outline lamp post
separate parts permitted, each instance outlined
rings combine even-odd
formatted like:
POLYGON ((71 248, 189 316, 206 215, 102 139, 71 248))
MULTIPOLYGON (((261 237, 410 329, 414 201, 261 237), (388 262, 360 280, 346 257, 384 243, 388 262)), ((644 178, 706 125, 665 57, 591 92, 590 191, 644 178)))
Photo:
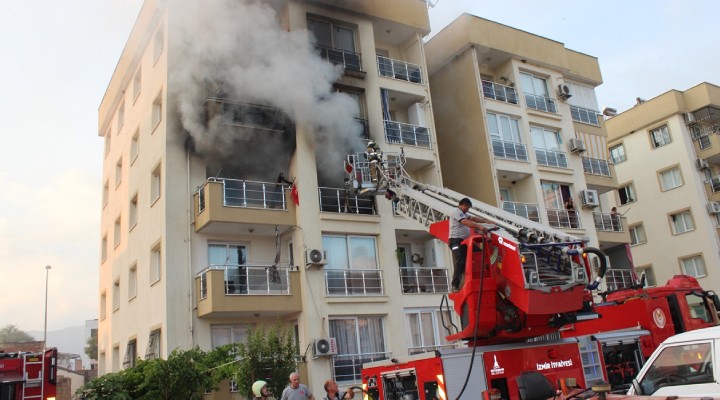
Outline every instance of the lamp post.
POLYGON ((47 335, 47 313, 48 287, 49 275, 49 271, 51 268, 50 264, 45 267, 46 271, 45 299, 44 316, 44 331, 43 350, 47 349, 46 343, 47 335))

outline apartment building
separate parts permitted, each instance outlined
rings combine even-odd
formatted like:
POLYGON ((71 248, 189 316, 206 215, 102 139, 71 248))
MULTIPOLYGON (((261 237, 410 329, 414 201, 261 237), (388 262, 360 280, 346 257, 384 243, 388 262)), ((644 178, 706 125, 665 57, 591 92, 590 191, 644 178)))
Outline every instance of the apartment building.
POLYGON ((609 140, 608 144, 619 182, 618 190, 608 193, 620 212, 626 217, 631 238, 633 260, 637 269, 645 273, 648 285, 663 284, 675 274, 686 274, 696 277, 705 290, 720 290, 720 250, 718 240, 720 205, 720 143, 717 135, 720 131, 720 87, 706 82, 684 91, 672 90, 647 101, 639 99, 636 106, 606 121, 609 140))
POLYGON ((430 32, 426 2, 419 0, 341 2, 326 0, 268 1, 264 3, 171 1, 147 0, 144 4, 99 107, 99 135, 104 137, 100 274, 99 365, 100 375, 133 366, 137 358, 166 357, 173 349, 206 348, 244 340, 248 327, 278 323, 295 330, 300 350, 298 369, 316 393, 330 376, 343 386, 359 382, 362 363, 457 345, 445 341, 437 308, 448 289, 449 251, 415 222, 393 215, 391 203, 382 197, 347 195, 343 185, 345 155, 363 151, 371 138, 388 154, 404 153, 406 170, 419 181, 442 186, 422 38, 430 32), (316 346, 321 338, 332 338, 330 347, 316 346))
POLYGON ((465 13, 434 36, 426 45, 426 49, 444 185, 526 218, 565 230, 570 234, 588 239, 589 246, 598 246, 610 256, 611 268, 624 270, 608 275, 608 287, 628 282, 630 265, 625 245, 630 239, 623 219, 612 217, 610 204, 602 201, 602 195, 618 188, 614 166, 608 160, 607 135, 594 90, 602 81, 598 59, 567 48, 562 43, 465 13), (574 200, 574 210, 568 210, 566 206, 568 199, 574 200))

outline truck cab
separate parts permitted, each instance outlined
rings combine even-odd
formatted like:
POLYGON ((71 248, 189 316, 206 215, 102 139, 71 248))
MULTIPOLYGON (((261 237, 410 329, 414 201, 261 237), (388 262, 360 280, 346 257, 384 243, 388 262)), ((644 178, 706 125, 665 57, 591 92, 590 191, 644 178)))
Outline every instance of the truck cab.
POLYGON ((663 342, 653 353, 640 371, 632 386, 628 391, 628 395, 678 396, 692 397, 715 396, 720 392, 720 326, 691 331, 672 336, 663 342))

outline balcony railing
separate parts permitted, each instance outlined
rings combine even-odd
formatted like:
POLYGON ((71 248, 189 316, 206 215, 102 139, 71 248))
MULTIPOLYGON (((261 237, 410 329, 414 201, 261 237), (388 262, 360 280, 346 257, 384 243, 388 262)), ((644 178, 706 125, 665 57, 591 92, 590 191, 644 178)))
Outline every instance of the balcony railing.
POLYGON ((582 161, 583 167, 584 172, 588 174, 606 176, 611 177, 609 162, 606 160, 599 159, 586 157, 582 157, 582 161))
POLYGON ((563 152, 543 149, 535 148, 535 151, 538 164, 548 166, 564 168, 568 167, 567 155, 563 152))
POLYGON ((564 228, 581 228, 578 214, 576 211, 572 211, 561 209, 547 209, 548 222, 551 227, 564 228))
POLYGON ((517 92, 514 87, 507 86, 489 81, 483 80, 482 83, 483 94, 485 98, 506 102, 512 104, 518 104, 517 92))
POLYGON ((382 275, 382 271, 377 269, 368 270, 352 269, 325 269, 326 291, 326 295, 349 296, 354 296, 383 295, 382 275))
POLYGON ((422 83, 422 78, 421 67, 418 65, 405 62, 378 55, 377 59, 379 75, 385 77, 389 77, 415 83, 422 83))
POLYGON ((333 64, 343 65, 345 69, 356 71, 362 71, 361 58, 361 53, 322 46, 316 46, 316 49, 320 51, 320 56, 333 64))
POLYGON ((621 219, 619 214, 606 213, 600 212, 593 212, 593 216, 595 228, 599 231, 609 231, 622 232, 623 230, 621 219))
POLYGON ((576 106, 570 105, 571 116, 573 121, 599 126, 598 117, 598 112, 594 110, 576 106))
POLYGON ((199 273, 200 279, 200 299, 205 299, 207 296, 207 273, 211 270, 224 270, 225 286, 225 295, 267 295, 290 294, 289 273, 290 269, 288 264, 274 266, 268 262, 266 265, 259 265, 256 263, 251 265, 226 264, 224 265, 211 265, 207 268, 199 273))
POLYGON ((624 288, 629 287, 634 284, 633 275, 631 270, 627 269, 608 269, 604 277, 608 290, 619 290, 624 288))
POLYGON ((539 212, 539 208, 537 204, 502 201, 502 209, 506 211, 525 218, 536 222, 540 222, 539 212))
POLYGON ((714 176, 710 181, 711 186, 713 194, 714 193, 720 191, 720 176, 714 176))
POLYGON ((205 192, 208 182, 223 182, 223 205, 229 207, 238 207, 283 210, 287 210, 287 206, 284 191, 289 188, 287 185, 265 182, 220 178, 208 178, 205 184, 198 190, 199 206, 198 212, 202 212, 205 208, 205 192))
POLYGON ((385 134, 386 140, 390 143, 398 143, 406 145, 411 145, 421 147, 430 148, 431 146, 429 128, 418 126, 404 123, 386 120, 384 121, 385 129, 385 134))
POLYGON ((493 138, 492 140, 493 152, 495 157, 512 160, 521 161, 528 161, 528 156, 526 146, 525 144, 493 138))
POLYGON ((351 195, 344 189, 324 187, 319 187, 318 189, 320 208, 320 212, 347 213, 372 215, 376 214, 374 197, 362 197, 355 195, 351 195))
POLYGON ((439 345, 417 346, 414 347, 412 346, 408 348, 408 354, 411 355, 425 353, 445 349, 452 349, 457 348, 455 344, 443 344, 439 345))
POLYGON ((444 268, 399 268, 403 293, 445 293, 449 292, 448 270, 444 268))
POLYGON ((338 354, 332 358, 334 379, 338 382, 353 382, 360 381, 362 377, 361 371, 362 373, 363 364, 371 362, 389 359, 392 354, 389 352, 378 352, 374 353, 348 354, 338 354))
POLYGON ((537 110, 552 113, 557 113, 557 110, 555 100, 548 97, 535 95, 530 93, 524 93, 527 107, 537 110))

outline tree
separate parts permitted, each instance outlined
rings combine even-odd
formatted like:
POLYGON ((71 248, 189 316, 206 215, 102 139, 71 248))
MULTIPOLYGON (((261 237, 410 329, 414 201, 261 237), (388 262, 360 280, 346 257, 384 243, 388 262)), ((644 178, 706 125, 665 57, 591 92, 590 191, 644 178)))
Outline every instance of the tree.
POLYGON ((91 329, 91 336, 87 339, 85 348, 84 349, 85 353, 89 358, 93 360, 97 360, 98 354, 98 333, 97 329, 91 329))
POLYGON ((0 329, 0 343, 5 342, 26 342, 35 340, 32 336, 25 332, 21 330, 16 326, 11 324, 9 324, 0 329))
POLYGON ((161 399, 167 400, 174 399, 203 399, 203 389, 213 386, 210 374, 206 373, 207 367, 205 363, 206 353, 196 347, 190 350, 184 351, 174 350, 170 355, 167 360, 157 359, 141 362, 144 379, 139 389, 144 395, 142 399, 152 400, 161 399))

